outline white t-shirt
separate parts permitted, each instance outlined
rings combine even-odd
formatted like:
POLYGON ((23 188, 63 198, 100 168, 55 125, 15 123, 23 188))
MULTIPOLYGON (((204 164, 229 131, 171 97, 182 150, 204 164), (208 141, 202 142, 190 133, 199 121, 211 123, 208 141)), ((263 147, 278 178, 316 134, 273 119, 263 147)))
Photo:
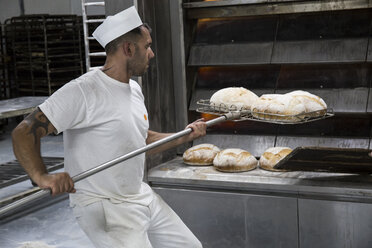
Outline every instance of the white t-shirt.
MULTIPOLYGON (((100 70, 93 70, 68 83, 58 90, 43 103, 39 107, 56 129, 58 133, 64 132, 64 142, 65 170, 73 176, 142 147, 146 145, 146 141, 149 124, 144 99, 140 86, 135 81, 130 80, 129 84, 120 82, 108 76, 100 70)), ((145 154, 141 154, 80 181, 74 185, 78 192, 69 196, 73 204, 86 205, 95 201, 100 198, 107 198, 115 202, 131 202, 148 206, 152 199, 152 190, 147 184, 143 182, 145 154)))

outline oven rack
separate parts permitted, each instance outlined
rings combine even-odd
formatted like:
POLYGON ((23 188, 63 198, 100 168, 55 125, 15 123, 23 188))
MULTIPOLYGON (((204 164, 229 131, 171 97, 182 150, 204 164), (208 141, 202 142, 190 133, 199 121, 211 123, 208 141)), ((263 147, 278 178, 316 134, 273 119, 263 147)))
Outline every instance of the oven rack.
POLYGON ((239 108, 233 105, 229 107, 223 104, 218 105, 211 103, 209 99, 202 99, 197 101, 198 106, 196 110, 197 112, 219 116, 222 116, 230 112, 235 113, 241 113, 239 118, 231 120, 235 122, 244 121, 253 121, 269 123, 276 124, 300 124, 307 123, 324 119, 335 116, 332 108, 329 108, 325 111, 316 111, 310 112, 294 115, 289 115, 275 114, 259 112, 253 112, 247 109, 243 108, 239 108))

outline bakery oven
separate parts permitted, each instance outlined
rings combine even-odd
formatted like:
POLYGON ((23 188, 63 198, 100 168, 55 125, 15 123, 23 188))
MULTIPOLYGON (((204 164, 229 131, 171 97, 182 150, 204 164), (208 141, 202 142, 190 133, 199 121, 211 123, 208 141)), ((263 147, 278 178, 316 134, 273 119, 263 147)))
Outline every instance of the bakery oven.
MULTIPOLYGON (((371 150, 372 120, 372 99, 371 88, 372 66, 372 8, 370 0, 247 0, 217 1, 148 0, 136 2, 143 19, 153 28, 153 46, 156 56, 152 61, 148 72, 142 79, 151 128, 158 131, 172 132, 182 130, 186 124, 201 117, 211 119, 214 115, 198 112, 198 101, 210 99, 213 93, 226 87, 244 87, 259 96, 263 94, 281 94, 297 90, 306 91, 323 98, 334 117, 293 125, 255 121, 225 122, 210 127, 206 136, 190 144, 147 159, 148 172, 146 180, 174 209, 206 247, 368 247, 371 242, 372 202, 372 181, 368 171, 348 171, 336 172, 332 163, 342 164, 343 168, 365 166, 370 168, 372 164, 365 152, 371 150), (281 147, 300 148, 302 157, 293 156, 291 171, 283 172, 268 171, 258 168, 244 173, 226 173, 215 170, 212 166, 189 166, 183 163, 182 155, 187 148, 206 142, 222 148, 240 148, 248 151, 258 159, 269 147, 281 147), (331 161, 325 173, 323 164, 327 159, 331 161)), ((113 12, 120 1, 108 0, 106 4, 106 13, 113 12)))

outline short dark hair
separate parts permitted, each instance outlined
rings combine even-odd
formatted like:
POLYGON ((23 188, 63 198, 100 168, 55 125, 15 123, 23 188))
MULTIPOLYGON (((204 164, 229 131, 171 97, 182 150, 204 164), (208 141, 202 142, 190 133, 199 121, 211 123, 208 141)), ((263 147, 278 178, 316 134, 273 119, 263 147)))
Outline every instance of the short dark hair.
POLYGON ((126 41, 132 42, 136 42, 142 36, 141 29, 143 27, 145 27, 151 34, 152 30, 151 28, 147 23, 143 23, 143 24, 123 35, 122 35, 108 43, 105 47, 105 50, 107 55, 112 54, 116 52, 119 45, 126 41))

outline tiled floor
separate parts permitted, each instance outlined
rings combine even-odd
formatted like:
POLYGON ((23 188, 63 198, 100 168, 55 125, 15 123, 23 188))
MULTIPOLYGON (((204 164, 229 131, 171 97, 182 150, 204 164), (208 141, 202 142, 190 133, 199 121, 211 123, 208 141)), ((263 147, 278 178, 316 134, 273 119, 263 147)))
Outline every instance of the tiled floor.
MULTIPOLYGON (((22 214, 15 219, 3 222, 0 226, 0 247, 9 248, 43 247, 64 248, 89 248, 93 246, 76 222, 72 215, 72 211, 69 206, 69 202, 66 195, 61 201, 51 204, 46 204, 47 206, 28 214, 22 214)), ((7 162, 15 159, 12 148, 10 131, 16 126, 15 120, 11 120, 5 128, 5 133, 0 134, 0 163, 7 162)), ((42 138, 42 156, 48 156, 63 157, 63 135, 54 136, 53 135, 42 138)), ((34 188, 29 181, 25 181, 5 188, 0 189, 0 200, 10 196, 34 188)), ((48 199, 42 201, 48 202, 48 199)))

